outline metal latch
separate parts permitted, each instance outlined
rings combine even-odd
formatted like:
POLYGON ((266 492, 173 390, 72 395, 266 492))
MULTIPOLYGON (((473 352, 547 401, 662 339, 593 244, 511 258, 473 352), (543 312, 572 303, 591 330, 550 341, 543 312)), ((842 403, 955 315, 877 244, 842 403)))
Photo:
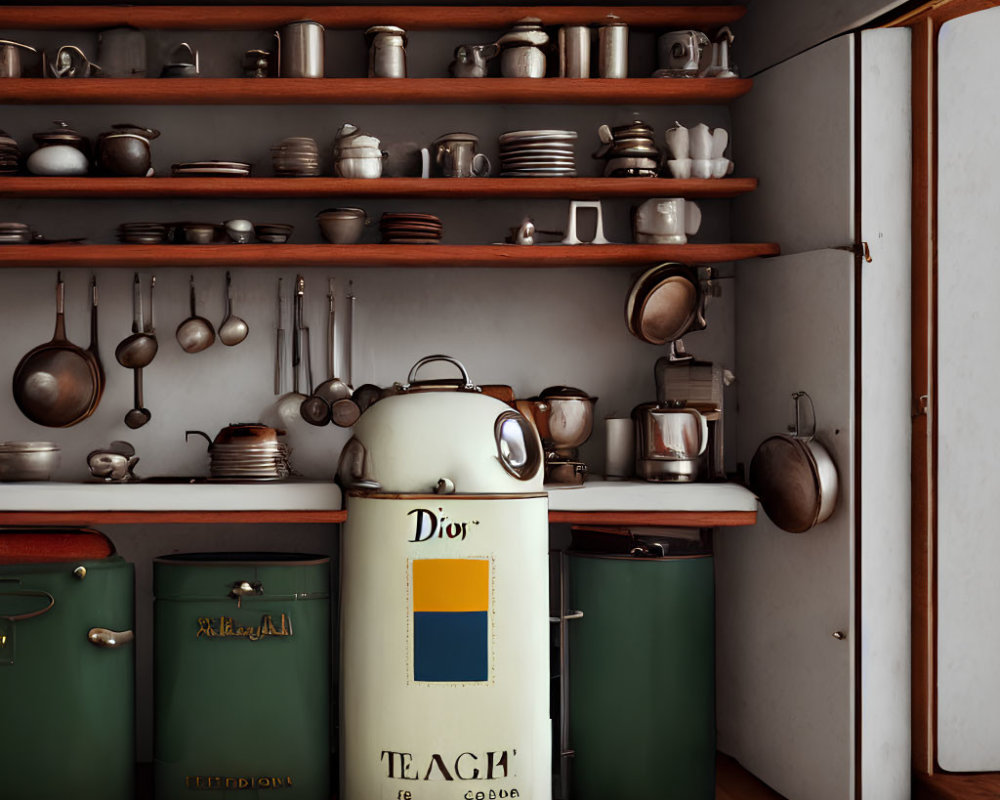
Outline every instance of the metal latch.
POLYGON ((844 251, 853 253, 856 256, 863 258, 868 263, 872 263, 873 260, 871 256, 869 246, 865 240, 851 245, 837 246, 830 249, 832 249, 844 251))
POLYGON ((263 590, 261 582, 257 581, 237 581, 233 586, 228 596, 237 599, 237 607, 240 608, 243 596, 254 595, 263 595, 263 590))

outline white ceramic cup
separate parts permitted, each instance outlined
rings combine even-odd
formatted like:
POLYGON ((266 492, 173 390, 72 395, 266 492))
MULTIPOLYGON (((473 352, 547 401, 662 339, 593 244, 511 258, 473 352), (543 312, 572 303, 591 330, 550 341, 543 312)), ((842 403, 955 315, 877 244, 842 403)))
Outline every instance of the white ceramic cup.
POLYGON ((672 177, 676 179, 690 179, 692 170, 691 167, 691 158, 668 160, 667 165, 672 177))
POLYGON ((706 158, 700 159, 691 159, 691 177, 699 179, 707 179, 713 177, 713 160, 706 158))
POLYGON ((700 123, 689 130, 689 154, 692 159, 709 159, 713 157, 713 135, 711 130, 705 123, 700 123))
POLYGON ((683 198, 651 198, 640 205, 636 211, 635 220, 636 240, 647 241, 652 236, 657 242, 667 244, 683 244, 687 242, 687 236, 697 233, 701 222, 701 210, 696 204, 683 198))

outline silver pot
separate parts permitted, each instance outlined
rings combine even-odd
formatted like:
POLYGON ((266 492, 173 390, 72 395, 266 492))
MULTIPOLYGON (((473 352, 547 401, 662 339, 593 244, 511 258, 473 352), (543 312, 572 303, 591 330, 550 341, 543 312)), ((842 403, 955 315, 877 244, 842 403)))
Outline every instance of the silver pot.
POLYGON ((403 78, 407 77, 406 53, 405 49, 407 42, 406 32, 400 27, 388 25, 378 25, 366 30, 365 35, 369 45, 369 62, 368 77, 397 78, 403 78))
POLYGON ((53 442, 0 442, 0 481, 46 481, 50 479, 53 471, 57 468, 60 458, 60 447, 53 442))
POLYGON ((299 20, 286 25, 274 33, 277 40, 277 53, 278 77, 303 78, 322 78, 324 74, 324 43, 325 27, 319 23, 309 20, 299 20))
POLYGON ((638 405, 632 412, 636 435, 636 473, 638 477, 652 481, 690 482, 696 479, 698 471, 698 459, 705 451, 709 440, 707 419, 695 409, 680 407, 663 406, 653 403, 638 405))
POLYGON ((18 78, 22 76, 22 50, 26 50, 33 53, 38 52, 34 47, 10 40, 0 40, 0 78, 18 78))
POLYGON ((374 153, 357 156, 352 155, 342 156, 335 161, 335 171, 337 176, 347 178, 372 179, 381 177, 383 164, 386 154, 375 149, 374 153))
POLYGON ((578 389, 560 386, 546 388, 537 399, 529 401, 525 407, 529 411, 543 441, 547 454, 553 454, 563 460, 576 460, 577 448, 588 440, 593 430, 594 409, 597 399, 578 389))

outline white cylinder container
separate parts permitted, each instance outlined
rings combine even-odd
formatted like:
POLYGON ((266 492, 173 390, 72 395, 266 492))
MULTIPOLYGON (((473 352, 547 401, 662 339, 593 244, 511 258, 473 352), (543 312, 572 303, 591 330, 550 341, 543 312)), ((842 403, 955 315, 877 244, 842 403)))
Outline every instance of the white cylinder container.
POLYGON ((342 528, 341 579, 341 775, 343 800, 443 800, 521 798, 544 800, 551 797, 551 743, 549 709, 549 649, 547 496, 543 493, 481 495, 381 494, 352 493, 347 498, 348 520, 342 528))

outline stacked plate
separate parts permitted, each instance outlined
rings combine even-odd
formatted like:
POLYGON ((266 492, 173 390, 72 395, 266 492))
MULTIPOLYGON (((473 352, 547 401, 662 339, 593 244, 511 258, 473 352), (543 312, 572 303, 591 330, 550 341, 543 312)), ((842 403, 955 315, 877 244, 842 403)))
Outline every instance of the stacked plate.
POLYGON ((227 176, 238 177, 250 175, 251 165, 243 162, 213 161, 198 161, 172 164, 172 176, 227 176))
POLYGON ((382 214, 379 225, 383 243, 398 244, 431 244, 440 242, 443 229, 440 219, 433 215, 420 213, 387 213, 382 214))
POLYGON ((253 444, 226 444, 214 443, 210 449, 211 457, 210 474, 213 479, 240 479, 273 480, 285 478, 290 474, 288 458, 288 447, 285 443, 271 442, 253 444))
POLYGON ((167 241, 169 230, 168 226, 162 223, 146 222, 136 222, 134 223, 124 223, 118 226, 117 233, 118 240, 123 243, 150 244, 158 244, 167 241))
POLYGON ((17 222, 0 222, 0 244, 24 244, 32 242, 32 230, 25 224, 17 222))
POLYGON ((282 177, 314 177, 320 175, 319 152, 316 141, 308 137, 288 137, 271 147, 271 151, 275 174, 282 177))
POLYGON ((21 154, 17 142, 4 131, 0 131, 0 175, 12 175, 18 172, 21 154))
POLYGON ((290 237, 294 229, 293 225, 281 223, 261 223, 254 226, 254 232, 258 241, 265 243, 285 243, 290 237))
POLYGON ((503 133, 499 138, 501 168, 500 177, 576 177, 574 146, 579 135, 574 131, 557 130, 526 130, 503 133))

